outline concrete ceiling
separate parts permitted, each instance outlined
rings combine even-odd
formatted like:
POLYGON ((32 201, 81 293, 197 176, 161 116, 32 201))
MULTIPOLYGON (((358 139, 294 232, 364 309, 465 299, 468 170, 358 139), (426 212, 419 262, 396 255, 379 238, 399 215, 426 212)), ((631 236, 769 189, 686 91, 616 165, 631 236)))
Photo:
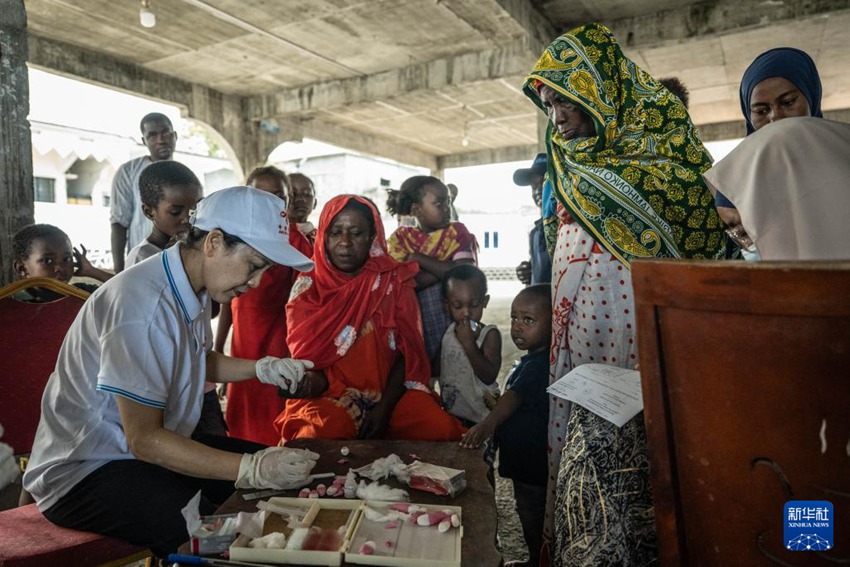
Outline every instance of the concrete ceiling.
MULTIPOLYGON (((540 115, 520 91, 522 80, 547 42, 558 34, 586 21, 599 21, 611 26, 629 56, 656 78, 678 75, 690 89, 690 113, 707 138, 721 138, 741 131, 737 89, 743 70, 758 53, 783 44, 804 49, 817 61, 824 87, 823 109, 842 111, 850 107, 850 0, 341 0, 151 0, 158 24, 152 30, 140 27, 138 0, 26 0, 33 65, 122 87, 133 73, 174 79, 239 102, 243 120, 281 127, 284 139, 308 137, 420 165, 443 167, 530 158, 538 144, 540 115), (111 65, 110 72, 82 70, 80 60, 91 66, 111 65), (70 51, 75 52, 76 66, 64 61, 70 51)), ((141 94, 181 103, 167 91, 141 94)))

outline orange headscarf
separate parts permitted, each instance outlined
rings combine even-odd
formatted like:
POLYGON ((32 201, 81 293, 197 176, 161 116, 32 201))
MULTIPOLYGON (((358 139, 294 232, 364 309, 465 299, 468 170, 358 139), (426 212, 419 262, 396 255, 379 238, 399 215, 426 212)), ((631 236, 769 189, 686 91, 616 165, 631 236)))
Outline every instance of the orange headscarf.
POLYGON ((314 250, 314 269, 301 275, 294 286, 287 310, 289 329, 287 340, 293 357, 313 361, 317 369, 327 368, 345 355, 366 324, 371 321, 383 344, 389 349, 397 349, 405 356, 406 380, 429 384, 429 366, 422 335, 421 318, 415 291, 415 276, 418 271, 417 263, 397 262, 388 255, 382 221, 373 203, 367 199, 352 195, 339 195, 325 205, 320 216, 314 250), (352 199, 367 206, 372 214, 376 233, 365 264, 357 275, 345 274, 330 263, 325 246, 325 235, 333 220, 352 199))

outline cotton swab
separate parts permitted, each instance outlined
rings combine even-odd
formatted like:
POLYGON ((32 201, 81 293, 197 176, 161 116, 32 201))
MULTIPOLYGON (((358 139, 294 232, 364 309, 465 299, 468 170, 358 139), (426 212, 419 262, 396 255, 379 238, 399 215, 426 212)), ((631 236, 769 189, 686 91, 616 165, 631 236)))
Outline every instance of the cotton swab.
MULTIPOLYGON (((268 497, 275 496, 288 492, 287 490, 269 489, 267 490, 263 490, 256 492, 243 494, 242 496, 244 500, 248 501, 258 499, 264 499, 268 497)), ((317 480, 335 477, 335 473, 331 472, 327 472, 323 473, 319 473, 308 476, 307 484, 313 483, 317 480)), ((309 495, 309 490, 307 494, 309 495)))
POLYGON ((420 526, 432 526, 440 523, 447 519, 451 522, 451 515, 445 512, 439 511, 437 512, 432 512, 420 515, 417 518, 417 524, 420 526))

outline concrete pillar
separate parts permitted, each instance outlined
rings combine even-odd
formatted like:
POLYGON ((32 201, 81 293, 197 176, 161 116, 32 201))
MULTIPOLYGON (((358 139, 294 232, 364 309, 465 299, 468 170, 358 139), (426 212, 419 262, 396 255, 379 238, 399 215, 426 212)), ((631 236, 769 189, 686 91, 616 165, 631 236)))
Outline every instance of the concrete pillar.
POLYGON ((243 170, 243 179, 239 182, 244 182, 252 170, 264 164, 265 160, 265 156, 260 156, 259 148, 255 138, 258 134, 257 130, 252 124, 247 121, 240 121, 238 129, 231 129, 226 136, 234 145, 234 149, 243 170))
POLYGON ((0 0, 0 284, 4 285, 12 281, 12 235, 23 226, 34 221, 31 133, 27 118, 29 110, 28 74, 26 65, 28 51, 25 8, 23 0, 0 0))
POLYGON ((267 164, 271 153, 279 146, 287 141, 301 142, 303 137, 298 126, 288 121, 279 122, 271 121, 265 124, 247 120, 244 122, 251 144, 251 149, 254 153, 254 162, 253 167, 259 167, 267 164))
POLYGON ((272 120, 263 126, 253 120, 246 120, 234 113, 229 113, 227 120, 217 120, 212 124, 204 123, 227 153, 228 157, 235 166, 234 172, 239 183, 243 183, 253 169, 266 165, 270 154, 281 144, 288 141, 301 141, 303 137, 299 128, 293 123, 289 121, 276 121, 272 120))
POLYGON ((303 127, 299 121, 282 119, 283 120, 267 119, 260 121, 247 119, 242 122, 242 140, 240 159, 245 167, 246 175, 253 169, 267 164, 271 153, 279 146, 286 142, 301 142, 304 137, 303 127))

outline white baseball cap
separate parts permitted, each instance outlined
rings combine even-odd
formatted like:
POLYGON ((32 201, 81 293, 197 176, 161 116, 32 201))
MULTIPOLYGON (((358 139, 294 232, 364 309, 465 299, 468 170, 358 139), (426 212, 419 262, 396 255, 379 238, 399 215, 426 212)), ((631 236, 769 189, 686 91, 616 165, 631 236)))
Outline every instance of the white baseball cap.
POLYGON ((219 229, 226 233, 237 237, 275 263, 292 267, 300 271, 307 271, 313 268, 313 262, 289 244, 289 225, 286 213, 286 204, 284 200, 270 193, 247 186, 238 186, 216 191, 200 201, 191 220, 193 227, 207 231, 219 229))

